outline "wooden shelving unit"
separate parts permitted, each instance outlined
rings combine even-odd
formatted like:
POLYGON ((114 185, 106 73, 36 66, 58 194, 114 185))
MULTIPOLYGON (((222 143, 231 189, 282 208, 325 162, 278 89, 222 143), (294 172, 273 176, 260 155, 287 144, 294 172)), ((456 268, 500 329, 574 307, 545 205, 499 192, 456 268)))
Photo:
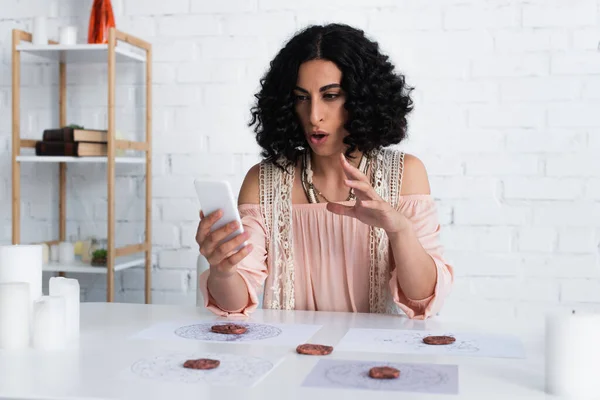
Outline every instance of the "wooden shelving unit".
POLYGON ((66 240, 66 179, 67 163, 107 163, 107 190, 108 206, 107 247, 108 255, 106 267, 98 267, 76 262, 70 264, 50 263, 44 266, 44 271, 64 273, 84 273, 107 274, 107 302, 114 302, 114 284, 115 272, 136 266, 145 265, 145 303, 151 303, 152 237, 151 224, 152 162, 152 47, 150 43, 121 31, 111 28, 109 34, 108 44, 92 44, 60 45, 51 41, 46 45, 33 45, 31 33, 16 29, 12 32, 12 244, 21 244, 20 208, 21 200, 20 168, 22 163, 57 163, 59 170, 59 225, 58 240, 46 242, 50 245, 66 240), (65 126, 67 121, 66 81, 68 64, 73 63, 82 64, 107 63, 108 69, 108 153, 107 157, 64 157, 21 155, 21 149, 35 147, 35 140, 21 139, 20 124, 20 78, 22 53, 28 53, 48 61, 59 62, 59 125, 65 126), (117 248, 115 242, 115 174, 116 165, 122 163, 145 164, 146 183, 145 242, 117 248), (115 99, 116 63, 146 63, 146 130, 145 141, 137 142, 116 139, 115 116, 115 99), (118 150, 134 150, 143 152, 143 156, 135 157, 126 157, 116 156, 118 150), (126 44, 117 46, 118 41, 126 44))

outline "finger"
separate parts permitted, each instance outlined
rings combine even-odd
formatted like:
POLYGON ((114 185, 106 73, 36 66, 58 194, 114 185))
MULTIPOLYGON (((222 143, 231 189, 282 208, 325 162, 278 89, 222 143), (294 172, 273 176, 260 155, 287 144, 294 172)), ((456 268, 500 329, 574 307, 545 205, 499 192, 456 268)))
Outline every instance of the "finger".
POLYGON ((361 206, 365 208, 372 209, 381 209, 382 207, 382 202, 378 200, 366 200, 361 202, 361 206))
POLYGON ((218 246, 214 252, 214 257, 217 257, 216 263, 220 262, 224 259, 228 257, 233 253, 234 253, 236 248, 243 244, 247 240, 248 240, 250 236, 248 232, 245 232, 239 235, 234 238, 218 246))
POLYGON ((224 260, 219 264, 220 267, 228 269, 228 268, 232 268, 239 264, 244 258, 250 254, 253 249, 253 245, 249 244, 224 260))
POLYGON ((209 215, 200 222, 199 231, 199 235, 202 242, 210 232, 210 230, 215 223, 221 218, 222 214, 222 210, 217 210, 209 215))
POLYGON ((361 200, 375 200, 379 198, 377 194, 369 183, 361 181, 351 180, 345 180, 345 185, 353 189, 354 189, 356 196, 361 200))
POLYGON ((240 227, 240 225, 236 220, 212 232, 207 236, 204 239, 202 243, 201 253, 212 254, 218 244, 230 234, 240 227))
POLYGON ((333 203, 329 202, 331 203, 327 203, 326 209, 331 212, 335 214, 348 216, 353 217, 355 217, 355 209, 353 206, 349 206, 337 203, 333 203))
POLYGON ((348 179, 353 179, 361 181, 366 182, 368 183, 369 181, 368 177, 355 167, 349 163, 343 153, 341 155, 341 160, 343 169, 348 179))
MULTIPOLYGON (((201 234, 200 236, 201 228, 201 223, 199 223, 197 229, 197 231, 195 236, 196 242, 199 244, 197 245, 201 245, 202 241, 201 234)), ((204 214, 202 210, 201 209, 199 213, 200 219, 201 222, 204 218, 204 214)))

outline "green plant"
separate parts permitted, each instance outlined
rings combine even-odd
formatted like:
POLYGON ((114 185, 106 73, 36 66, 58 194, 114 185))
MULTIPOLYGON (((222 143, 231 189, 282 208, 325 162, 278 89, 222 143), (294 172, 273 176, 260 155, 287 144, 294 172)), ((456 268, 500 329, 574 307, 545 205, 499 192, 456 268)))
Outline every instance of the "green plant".
POLYGON ((107 256, 107 250, 105 249, 99 249, 94 251, 93 250, 92 257, 95 258, 100 259, 108 257, 107 256))
POLYGON ((76 129, 84 129, 84 126, 76 124, 70 124, 65 127, 76 129))

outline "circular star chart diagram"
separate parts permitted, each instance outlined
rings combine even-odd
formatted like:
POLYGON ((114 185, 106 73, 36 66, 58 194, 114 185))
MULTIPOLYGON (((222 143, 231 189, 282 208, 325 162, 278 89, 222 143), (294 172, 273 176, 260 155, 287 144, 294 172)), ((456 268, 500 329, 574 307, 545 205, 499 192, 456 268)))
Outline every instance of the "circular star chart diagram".
POLYGON ((402 343, 409 346, 415 350, 432 350, 446 352, 469 354, 477 353, 481 350, 473 340, 465 340, 448 333, 440 335, 456 337, 456 341, 447 345, 441 345, 435 346, 424 343, 423 340, 428 334, 415 332, 414 334, 389 336, 381 337, 376 337, 374 341, 390 344, 402 343))
POLYGON ((330 383, 349 388, 354 388, 374 390, 407 390, 421 392, 430 392, 433 388, 449 383, 450 377, 444 371, 436 370, 425 366, 390 363, 349 363, 330 367, 325 372, 325 377, 330 383), (370 368, 379 366, 389 366, 400 370, 400 376, 395 379, 374 379, 368 376, 370 368))
POLYGON ((139 360, 131 366, 131 372, 141 378, 157 381, 190 384, 203 383, 222 385, 250 386, 273 368, 273 364, 269 361, 260 358, 234 355, 230 354, 201 353, 190 354, 177 353, 158 356, 139 360), (199 370, 182 367, 186 360, 200 358, 216 359, 220 361, 219 367, 209 370, 199 370))
POLYGON ((241 323, 235 322, 236 325, 244 326, 247 330, 244 334, 224 334, 212 332, 211 327, 215 325, 229 324, 226 322, 205 322, 181 327, 175 330, 174 334, 185 339, 214 341, 225 342, 237 342, 259 340, 269 339, 280 335, 283 331, 279 328, 271 325, 256 323, 241 323))

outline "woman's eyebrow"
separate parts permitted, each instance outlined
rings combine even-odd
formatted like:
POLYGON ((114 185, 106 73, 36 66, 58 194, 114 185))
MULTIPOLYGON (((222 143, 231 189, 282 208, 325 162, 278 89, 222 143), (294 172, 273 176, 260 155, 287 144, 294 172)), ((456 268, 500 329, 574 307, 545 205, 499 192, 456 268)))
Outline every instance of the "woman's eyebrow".
POLYGON ((337 83, 332 83, 334 84, 329 84, 324 86, 320 88, 320 92, 321 92, 334 88, 340 88, 341 86, 341 85, 337 83))
MULTIPOLYGON (((333 83, 324 86, 319 89, 320 93, 321 92, 334 88, 340 88, 341 86, 341 85, 337 83, 333 83)), ((295 90, 308 94, 309 92, 305 89, 302 88, 296 85, 295 90)))

